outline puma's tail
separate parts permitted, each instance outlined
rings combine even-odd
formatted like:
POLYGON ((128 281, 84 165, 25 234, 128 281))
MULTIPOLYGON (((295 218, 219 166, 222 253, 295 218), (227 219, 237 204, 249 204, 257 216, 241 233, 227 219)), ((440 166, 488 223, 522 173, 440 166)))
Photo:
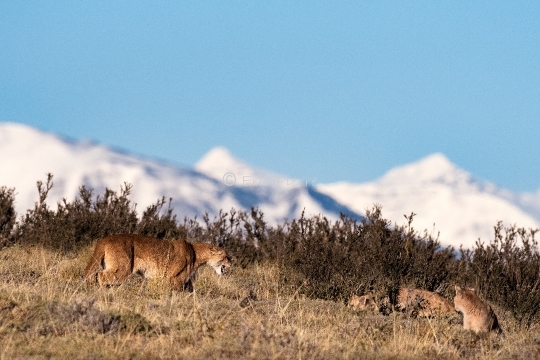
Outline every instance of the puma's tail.
POLYGON ((102 246, 98 243, 95 248, 94 252, 87 265, 85 271, 85 279, 94 284, 97 280, 97 275, 98 271, 102 268, 102 263, 104 260, 105 252, 102 246))

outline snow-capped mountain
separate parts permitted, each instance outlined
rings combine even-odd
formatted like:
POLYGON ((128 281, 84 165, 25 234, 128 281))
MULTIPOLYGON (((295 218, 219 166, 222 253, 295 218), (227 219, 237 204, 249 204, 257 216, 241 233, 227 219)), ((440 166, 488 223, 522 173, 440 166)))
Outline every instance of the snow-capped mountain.
MULTIPOLYGON (((258 185, 274 187, 280 184, 280 175, 271 172, 263 169, 259 169, 248 164, 236 158, 224 147, 215 147, 206 154, 196 163, 194 169, 211 177, 220 180, 229 185, 246 186, 258 185)), ((283 185, 288 186, 284 182, 283 185)))
MULTIPOLYGON (((263 186, 253 183, 230 184, 223 179, 223 173, 235 173, 242 176, 255 175, 247 166, 222 149, 213 150, 197 164, 201 171, 184 168, 119 152, 98 144, 65 140, 53 134, 41 132, 25 125, 10 123, 0 123, 0 185, 16 189, 16 209, 19 215, 24 214, 38 200, 36 180, 46 180, 46 174, 52 172, 54 185, 49 195, 48 203, 53 206, 63 197, 71 201, 77 196, 79 187, 84 184, 94 189, 96 194, 102 194, 106 187, 118 191, 125 181, 133 185, 131 200, 137 204, 137 210, 141 211, 163 196, 173 198, 173 206, 179 218, 201 216, 206 212, 216 215, 220 209, 227 211, 232 208, 249 210, 253 206, 258 207, 264 212, 265 220, 271 223, 281 222, 286 218, 292 219, 299 216, 304 208, 309 215, 323 214, 332 219, 338 219, 340 211, 360 217, 328 196, 310 187, 291 184, 278 187, 263 186), (216 176, 205 174, 203 170, 211 171, 213 162, 221 165, 221 169, 214 169, 216 176)), ((270 177, 269 173, 256 173, 257 178, 270 177)))
POLYGON ((443 244, 449 244, 459 248, 460 243, 467 247, 472 246, 478 238, 485 241, 493 238, 493 228, 497 221, 503 221, 505 225, 516 224, 520 227, 531 228, 540 228, 540 217, 537 212, 540 198, 539 194, 515 194, 507 190, 503 190, 490 183, 477 181, 469 173, 456 167, 442 154, 434 154, 417 162, 392 169, 380 179, 368 183, 358 184, 343 182, 321 185, 316 188, 355 211, 362 213, 376 203, 382 205, 382 216, 398 224, 406 223, 404 216, 412 212, 416 214, 413 225, 417 230, 427 230, 435 235, 440 231, 440 239, 443 244))
POLYGON ((250 165, 234 157, 227 149, 219 147, 211 150, 191 169, 181 167, 112 150, 99 144, 71 141, 20 124, 0 123, 0 186, 16 187, 16 210, 20 216, 33 206, 37 198, 36 180, 45 180, 48 172, 54 174, 54 186, 47 201, 52 206, 63 197, 71 201, 77 196, 79 186, 84 184, 94 189, 96 194, 102 194, 105 187, 116 190, 126 181, 133 185, 131 198, 140 212, 163 196, 173 198, 173 206, 179 218, 201 216, 206 212, 217 214, 220 210, 260 208, 264 212, 266 221, 273 224, 298 217, 304 208, 308 215, 323 214, 331 219, 337 219, 341 211, 358 218, 375 204, 382 204, 384 217, 399 225, 405 223, 404 215, 416 214, 413 226, 420 231, 426 229, 436 235, 439 231, 442 244, 470 247, 479 238, 486 241, 493 237, 493 227, 498 220, 528 228, 540 228, 540 192, 519 194, 498 187, 493 184, 476 180, 467 172, 456 167, 443 154, 435 154, 414 163, 394 168, 381 178, 372 182, 358 184, 343 182, 310 186, 302 180, 289 178, 250 165))

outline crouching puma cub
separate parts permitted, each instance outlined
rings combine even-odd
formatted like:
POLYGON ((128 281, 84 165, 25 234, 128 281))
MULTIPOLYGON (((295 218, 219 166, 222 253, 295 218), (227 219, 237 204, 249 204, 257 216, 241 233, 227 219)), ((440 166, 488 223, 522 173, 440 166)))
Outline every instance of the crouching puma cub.
POLYGON ((124 282, 128 276, 136 272, 147 278, 167 278, 174 290, 193 290, 192 283, 199 267, 205 264, 212 266, 218 275, 222 274, 224 268, 231 265, 230 259, 224 250, 216 246, 204 243, 189 243, 184 240, 168 241, 136 234, 127 234, 123 235, 113 235, 102 239, 97 242, 94 252, 85 270, 85 277, 88 281, 95 282, 96 278, 100 286, 115 285, 124 282))
POLYGON ((364 295, 360 296, 356 295, 352 295, 352 296, 348 302, 348 307, 358 310, 363 311, 368 310, 376 312, 379 312, 380 310, 375 298, 372 294, 367 294, 369 295, 364 295))
POLYGON ((425 290, 417 289, 400 288, 398 295, 397 309, 411 311, 415 310, 418 312, 418 316, 425 317, 431 317, 433 316, 456 312, 450 303, 439 294, 425 290))
POLYGON ((463 289, 456 285, 455 287, 456 293, 454 301, 456 311, 463 313, 463 321, 464 329, 468 329, 473 331, 476 333, 493 331, 500 335, 503 332, 499 325, 498 320, 491 306, 480 300, 476 293, 474 288, 463 289))

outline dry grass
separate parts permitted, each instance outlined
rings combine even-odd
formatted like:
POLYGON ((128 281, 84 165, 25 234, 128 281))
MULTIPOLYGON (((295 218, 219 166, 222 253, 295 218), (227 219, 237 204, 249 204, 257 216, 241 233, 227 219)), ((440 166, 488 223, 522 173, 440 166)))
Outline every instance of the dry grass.
POLYGON ((40 247, 15 247, 0 249, 0 358, 63 358, 106 359, 245 358, 261 359, 398 358, 519 358, 540 356, 540 335, 537 331, 520 329, 506 313, 497 312, 507 337, 477 336, 461 329, 459 316, 437 319, 414 319, 397 312, 387 316, 348 309, 341 303, 305 298, 297 289, 283 286, 279 280, 283 270, 272 264, 253 265, 245 269, 233 267, 229 273, 219 279, 211 269, 203 269, 195 284, 194 294, 171 292, 166 285, 158 281, 147 281, 134 277, 121 286, 105 289, 87 285, 82 280, 83 269, 92 249, 88 247, 69 258, 40 247))

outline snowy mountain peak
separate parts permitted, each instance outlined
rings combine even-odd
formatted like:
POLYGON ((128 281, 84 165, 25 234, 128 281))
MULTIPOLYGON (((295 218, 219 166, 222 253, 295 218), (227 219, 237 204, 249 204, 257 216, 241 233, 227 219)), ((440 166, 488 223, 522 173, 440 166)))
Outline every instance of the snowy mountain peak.
POLYGON ((265 220, 273 224, 300 216, 303 209, 310 215, 323 214, 331 219, 338 219, 340 211, 361 218, 331 198, 312 189, 287 186, 258 186, 262 181, 247 183, 242 176, 255 175, 261 179, 267 172, 255 169, 243 162, 234 158, 226 148, 214 148, 198 163, 198 167, 210 173, 211 177, 199 172, 146 158, 85 141, 74 141, 20 124, 0 123, 0 185, 16 189, 16 212, 21 215, 31 208, 37 199, 36 180, 46 180, 46 173, 52 173, 54 185, 46 201, 52 207, 64 197, 70 202, 77 197, 81 184, 93 189, 98 196, 107 188, 117 190, 126 182, 134 185, 130 198, 140 212, 163 196, 173 199, 172 206, 179 218, 201 216, 207 212, 214 216, 221 210, 227 211, 232 208, 248 210, 256 206, 264 212, 265 220), (238 180, 235 187, 223 180, 223 172, 235 172, 238 180))
POLYGON ((466 183, 471 181, 470 174, 454 165, 443 153, 435 153, 416 162, 397 167, 391 170, 381 178, 381 182, 388 183, 422 183, 431 182, 454 183, 466 183))
POLYGON ((15 123, 0 123, 0 144, 8 144, 13 141, 19 142, 30 142, 37 139, 36 138, 44 136, 55 137, 55 135, 46 134, 29 126, 23 124, 15 123))
POLYGON ((425 229, 435 237, 440 230, 440 241, 446 245, 471 247, 479 237, 485 241, 493 237, 493 226, 499 221, 504 221, 504 225, 515 224, 527 228, 539 228, 540 218, 534 218, 534 210, 540 208, 533 205, 540 197, 531 194, 527 203, 524 197, 520 198, 509 191, 504 191, 489 183, 476 180, 467 172, 457 167, 442 154, 436 153, 420 160, 391 170, 379 180, 363 184, 339 183, 318 186, 318 190, 332 197, 354 211, 359 212, 370 207, 375 203, 383 206, 383 216, 397 224, 404 224, 404 216, 412 212, 416 214, 414 225, 416 229, 425 229))
POLYGON ((268 171, 256 168, 234 157, 229 150, 223 147, 215 147, 202 157, 195 165, 195 170, 205 174, 215 179, 222 180, 226 174, 234 174, 237 180, 237 184, 242 179, 265 179, 267 184, 272 183, 266 180, 276 178, 279 176, 268 171))
POLYGON ((260 208, 264 212, 266 220, 273 224, 281 221, 298 217, 304 208, 308 214, 322 214, 336 220, 341 212, 359 216, 376 203, 383 205, 383 216, 397 224, 403 224, 403 214, 415 213, 415 229, 433 231, 434 235, 440 230, 443 244, 472 246, 477 239, 486 240, 492 238, 493 228, 498 220, 528 228, 540 228, 540 193, 518 194, 499 188, 492 184, 474 180, 470 174, 456 166, 442 154, 436 153, 412 163, 395 168, 378 180, 362 184, 347 183, 317 184, 316 188, 303 185, 299 182, 283 181, 285 177, 252 166, 236 158, 224 146, 211 149, 196 165, 196 171, 115 150, 99 144, 70 140, 52 133, 15 123, 0 123, 0 185, 16 189, 16 211, 20 215, 33 206, 37 198, 36 180, 45 180, 47 172, 54 174, 54 185, 47 201, 51 206, 64 197, 70 201, 77 196, 79 187, 83 184, 95 190, 95 194, 100 194, 107 187, 116 191, 126 181, 133 185, 132 200, 140 211, 163 196, 173 198, 173 207, 179 216, 200 216, 206 212, 217 214, 219 210, 260 208))
POLYGON ((0 129, 2 134, 5 134, 9 132, 20 132, 24 131, 31 132, 39 132, 36 129, 29 126, 25 124, 8 122, 0 122, 0 129))
POLYGON ((85 151, 86 149, 95 148, 104 149, 105 147, 88 140, 77 141, 52 133, 34 128, 25 124, 5 122, 0 122, 0 150, 3 155, 17 156, 18 157, 23 154, 28 155, 28 153, 40 153, 42 157, 49 156, 53 156, 58 153, 63 153, 71 151, 85 151))
POLYGON ((220 146, 217 147, 215 147, 209 151, 199 160, 195 166, 197 169, 202 170, 208 171, 215 168, 225 166, 229 167, 232 166, 246 166, 241 160, 235 158, 232 154, 227 148, 220 146))
POLYGON ((416 162, 416 166, 424 168, 433 168, 444 169, 450 171, 455 169, 456 167, 444 154, 440 153, 434 153, 416 162))

